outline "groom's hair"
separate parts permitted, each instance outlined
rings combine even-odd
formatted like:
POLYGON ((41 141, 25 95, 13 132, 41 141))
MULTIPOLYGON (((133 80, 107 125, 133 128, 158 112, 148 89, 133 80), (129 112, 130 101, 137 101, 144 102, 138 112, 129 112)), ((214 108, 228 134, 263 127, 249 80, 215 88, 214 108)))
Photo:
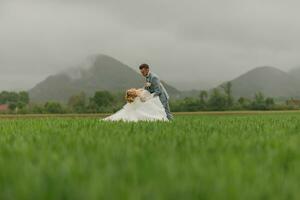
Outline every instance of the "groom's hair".
POLYGON ((140 70, 146 68, 144 69, 149 69, 149 65, 147 64, 141 64, 139 67, 140 70))

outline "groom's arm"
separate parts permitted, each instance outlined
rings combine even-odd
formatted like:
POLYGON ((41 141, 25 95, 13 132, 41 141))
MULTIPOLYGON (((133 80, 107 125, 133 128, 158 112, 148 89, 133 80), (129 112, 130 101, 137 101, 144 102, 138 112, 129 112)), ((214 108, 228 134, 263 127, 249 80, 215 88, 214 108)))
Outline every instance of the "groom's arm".
POLYGON ((153 77, 152 79, 152 83, 154 90, 154 96, 160 96, 162 92, 161 93, 160 85, 160 81, 157 77, 153 77))

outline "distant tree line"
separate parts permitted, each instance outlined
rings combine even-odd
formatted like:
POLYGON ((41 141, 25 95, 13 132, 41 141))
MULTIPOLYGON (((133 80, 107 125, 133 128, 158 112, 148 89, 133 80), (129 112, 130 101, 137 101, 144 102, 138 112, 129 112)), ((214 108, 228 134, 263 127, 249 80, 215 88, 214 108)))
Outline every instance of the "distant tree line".
POLYGON ((286 105, 282 104, 275 104, 275 100, 270 97, 265 97, 263 93, 259 92, 256 93, 253 99, 241 97, 235 100, 232 94, 232 86, 231 82, 227 82, 227 83, 223 85, 219 88, 216 88, 209 92, 204 90, 200 92, 198 98, 192 97, 188 97, 181 100, 172 101, 171 104, 172 109, 176 112, 195 111, 214 111, 237 110, 269 110, 290 109, 296 109, 296 107, 290 107, 286 105))
POLYGON ((74 95, 70 97, 67 103, 63 103, 59 102, 51 101, 44 103, 31 103, 30 101, 28 92, 10 92, 4 91, 0 93, 0 105, 8 105, 9 110, 3 111, 1 113, 18 114, 44 114, 83 113, 101 113, 114 112, 118 110, 126 103, 124 98, 124 94, 118 93, 111 93, 107 91, 97 91, 92 97, 88 97, 84 92, 74 95))
MULTIPOLYGON (((124 97, 124 93, 112 93, 108 91, 96 91, 92 97, 88 97, 84 92, 71 96, 67 103, 63 103, 50 101, 42 104, 30 103, 28 92, 10 92, 4 91, 0 93, 0 105, 4 104, 8 105, 9 110, 3 113, 20 114, 52 114, 75 113, 106 113, 115 112, 121 108, 126 103, 124 97)), ((241 97, 237 99, 234 98, 232 92, 232 85, 230 81, 221 87, 214 89, 211 91, 200 91, 198 97, 187 97, 183 99, 175 99, 170 102, 171 110, 175 112, 213 111, 240 110, 277 110, 300 109, 299 105, 276 104, 274 99, 270 97, 266 97, 260 92, 256 93, 252 99, 241 97)))
POLYGON ((0 105, 3 104, 8 105, 9 109, 9 110, 13 111, 18 109, 22 109, 28 105, 29 103, 29 97, 28 93, 24 91, 20 92, 14 92, 4 91, 0 93, 0 105))

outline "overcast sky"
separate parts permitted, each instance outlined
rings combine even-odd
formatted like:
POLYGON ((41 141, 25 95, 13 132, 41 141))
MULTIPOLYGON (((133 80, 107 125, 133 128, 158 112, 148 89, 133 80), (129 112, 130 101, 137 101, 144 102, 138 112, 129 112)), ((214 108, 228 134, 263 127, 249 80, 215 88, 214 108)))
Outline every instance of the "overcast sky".
POLYGON ((0 0, 0 89, 28 89, 49 75, 78 64, 91 54, 106 54, 116 58, 135 69, 139 64, 146 62, 150 64, 155 72, 166 80, 173 81, 178 80, 182 81, 197 80, 212 82, 221 82, 232 78, 248 70, 258 66, 269 65, 286 70, 300 65, 300 14, 299 10, 300 1, 285 0, 162 0, 67 0, 0 0))

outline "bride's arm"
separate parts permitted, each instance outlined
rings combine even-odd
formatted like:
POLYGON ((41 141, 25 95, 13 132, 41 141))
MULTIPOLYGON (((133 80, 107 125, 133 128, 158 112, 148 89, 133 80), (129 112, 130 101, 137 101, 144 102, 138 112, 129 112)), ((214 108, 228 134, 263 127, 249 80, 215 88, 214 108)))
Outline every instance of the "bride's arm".
POLYGON ((139 89, 138 92, 138 96, 139 96, 141 101, 144 102, 145 102, 151 98, 151 94, 147 91, 143 89, 139 89))

